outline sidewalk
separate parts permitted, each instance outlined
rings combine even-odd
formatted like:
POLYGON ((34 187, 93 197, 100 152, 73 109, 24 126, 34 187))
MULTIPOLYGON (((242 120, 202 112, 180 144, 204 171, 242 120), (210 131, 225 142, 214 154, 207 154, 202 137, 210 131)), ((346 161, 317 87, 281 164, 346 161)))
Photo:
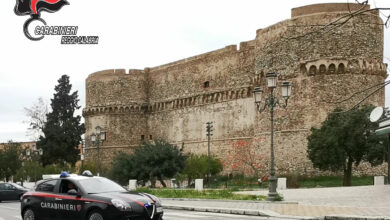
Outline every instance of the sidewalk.
MULTIPOLYGON (((340 187, 330 188, 294 189, 282 190, 278 192, 284 196, 284 202, 266 202, 244 201, 220 200, 180 199, 162 199, 164 207, 168 209, 176 209, 225 213, 277 217, 286 217, 296 219, 390 219, 390 185, 385 186, 340 187)), ((238 193, 245 194, 266 195, 268 191, 249 191, 238 193)))

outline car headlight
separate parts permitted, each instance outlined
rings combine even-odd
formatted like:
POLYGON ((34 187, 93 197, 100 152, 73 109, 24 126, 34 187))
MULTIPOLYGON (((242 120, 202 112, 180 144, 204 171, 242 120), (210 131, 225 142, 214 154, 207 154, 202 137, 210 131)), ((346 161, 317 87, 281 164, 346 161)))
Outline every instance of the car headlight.
POLYGON ((157 197, 153 195, 149 194, 146 195, 148 196, 158 204, 162 205, 161 204, 161 200, 157 197))
POLYGON ((122 200, 118 199, 112 199, 111 202, 118 210, 123 211, 131 211, 131 207, 130 204, 129 204, 126 202, 122 200))

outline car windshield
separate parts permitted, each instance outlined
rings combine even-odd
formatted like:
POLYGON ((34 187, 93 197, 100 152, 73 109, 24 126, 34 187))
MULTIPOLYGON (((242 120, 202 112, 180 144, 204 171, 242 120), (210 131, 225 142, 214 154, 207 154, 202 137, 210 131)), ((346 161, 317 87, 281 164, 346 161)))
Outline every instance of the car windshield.
POLYGON ((108 179, 104 178, 92 178, 88 179, 80 180, 79 183, 85 190, 88 194, 100 193, 109 192, 126 192, 126 191, 123 187, 116 183, 108 179))
POLYGON ((11 184, 18 189, 26 189, 26 188, 17 184, 13 183, 11 184))

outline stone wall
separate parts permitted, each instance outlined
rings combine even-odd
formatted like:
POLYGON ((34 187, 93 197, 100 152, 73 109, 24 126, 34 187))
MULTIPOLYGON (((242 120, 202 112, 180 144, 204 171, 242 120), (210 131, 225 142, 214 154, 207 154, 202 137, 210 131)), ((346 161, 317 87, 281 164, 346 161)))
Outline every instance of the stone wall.
MULTIPOLYGON (((128 74, 123 70, 108 70, 91 74, 86 81, 87 105, 83 112, 86 123, 86 140, 98 125, 107 130, 107 140, 104 144, 103 162, 108 163, 112 160, 114 152, 123 151, 129 152, 140 143, 141 139, 145 140, 163 138, 180 146, 184 143, 184 151, 188 153, 207 154, 206 122, 213 121, 215 129, 211 145, 211 152, 222 160, 225 166, 224 172, 262 172, 268 170, 270 138, 270 117, 268 112, 259 113, 254 103, 252 92, 255 86, 266 86, 265 73, 277 71, 279 82, 287 80, 292 82, 292 95, 289 100, 287 109, 277 108, 275 112, 275 154, 278 173, 298 172, 316 176, 319 172, 314 169, 306 154, 307 140, 311 127, 319 127, 329 112, 338 106, 349 108, 363 98, 365 93, 348 98, 357 91, 384 82, 386 76, 386 64, 382 63, 383 55, 383 27, 377 24, 381 22, 376 11, 352 17, 346 17, 350 10, 360 10, 362 6, 354 4, 319 4, 292 9, 292 18, 258 31, 255 40, 240 43, 240 49, 233 45, 214 51, 164 65, 142 70, 130 70, 128 74), (239 161, 237 151, 247 157, 247 161, 239 161), (350 18, 343 24, 343 17, 350 18), (345 98, 349 101, 338 103, 345 98)), ((384 89, 362 103, 384 106, 384 89)), ((384 171, 384 167, 372 169, 363 164, 356 172, 360 174, 376 174, 384 171)), ((87 140, 87 160, 96 157, 96 150, 87 140)), ((279 87, 275 91, 277 96, 281 96, 279 87)))

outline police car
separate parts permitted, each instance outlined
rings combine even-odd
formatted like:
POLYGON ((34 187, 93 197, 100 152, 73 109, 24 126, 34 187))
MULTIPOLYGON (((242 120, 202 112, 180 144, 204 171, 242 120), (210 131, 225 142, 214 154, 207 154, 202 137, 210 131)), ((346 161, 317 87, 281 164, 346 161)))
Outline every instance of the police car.
POLYGON ((65 172, 61 173, 60 177, 39 181, 36 186, 35 190, 24 194, 21 200, 21 214, 23 220, 63 220, 67 219, 78 220, 142 220, 161 220, 163 215, 163 211, 161 203, 159 199, 153 195, 142 193, 130 192, 125 189, 116 183, 106 178, 93 176, 91 172, 87 171, 80 176, 71 176, 65 172))

